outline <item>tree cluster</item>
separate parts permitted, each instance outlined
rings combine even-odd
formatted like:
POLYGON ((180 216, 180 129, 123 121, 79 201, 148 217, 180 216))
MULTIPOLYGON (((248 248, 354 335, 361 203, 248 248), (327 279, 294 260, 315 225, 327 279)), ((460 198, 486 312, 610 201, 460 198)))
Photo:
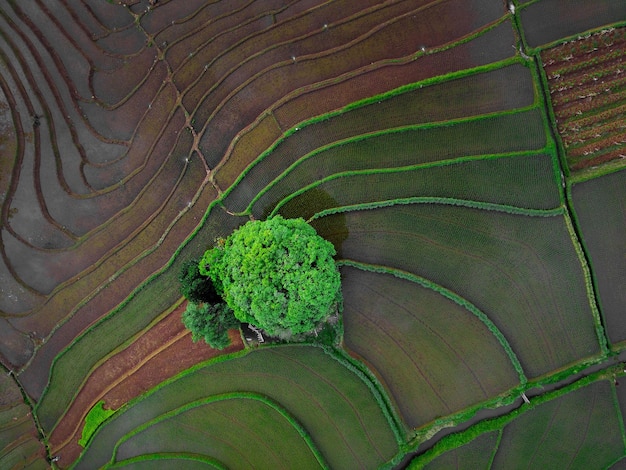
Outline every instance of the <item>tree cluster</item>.
POLYGON ((238 320, 250 323, 264 330, 272 336, 287 336, 310 332, 319 326, 335 311, 340 298, 340 275, 333 258, 335 249, 333 245, 318 235, 313 228, 302 219, 287 219, 277 216, 264 221, 251 221, 241 227, 216 247, 206 251, 199 265, 200 273, 210 278, 217 292, 231 309, 238 320))
POLYGON ((192 338, 195 343, 202 339, 213 348, 220 349, 226 348, 230 343, 227 332, 231 328, 238 326, 239 322, 234 316, 232 310, 225 304, 208 277, 200 274, 197 259, 185 261, 179 273, 180 291, 188 300, 188 305, 182 317, 183 324, 192 332, 192 338))

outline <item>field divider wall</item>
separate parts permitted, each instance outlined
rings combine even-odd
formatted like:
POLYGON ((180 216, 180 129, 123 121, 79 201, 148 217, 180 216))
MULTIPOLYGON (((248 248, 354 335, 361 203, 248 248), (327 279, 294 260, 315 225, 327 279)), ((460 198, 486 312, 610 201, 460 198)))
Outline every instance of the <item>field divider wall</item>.
MULTIPOLYGON (((516 56, 493 63, 450 73, 444 75, 430 78, 396 88, 387 92, 363 99, 350 104, 342 108, 302 121, 295 126, 285 131, 282 137, 278 139, 267 149, 263 152, 243 170, 232 185, 223 190, 222 198, 226 197, 245 177, 250 170, 276 149, 284 140, 304 127, 344 114, 349 111, 366 106, 379 101, 389 99, 397 96, 426 86, 440 83, 480 73, 488 72, 496 69, 520 63, 525 65, 525 62, 516 56)), ((438 121, 443 124, 448 123, 463 122, 472 118, 465 117, 446 121, 438 121)), ((504 111, 509 113, 526 111, 534 108, 538 104, 536 103, 530 107, 504 111)), ((435 127, 437 123, 427 123, 418 125, 424 128, 435 127)), ((502 112, 478 116, 481 117, 489 117, 502 112)))
POLYGON ((520 379, 520 386, 524 387, 528 382, 520 362, 505 336, 487 315, 470 302, 444 287, 420 276, 399 269, 344 259, 337 262, 338 266, 349 266, 366 271, 383 274, 389 274, 395 277, 409 281, 436 292, 464 308, 478 318, 496 338, 510 360, 520 379))
POLYGON ((583 274, 588 301, 592 312, 595 328, 600 348, 603 355, 608 355, 610 351, 608 344, 608 340, 602 320, 601 314, 598 308, 597 297, 595 291, 595 285, 587 256, 582 245, 576 229, 568 210, 563 212, 566 227, 572 241, 573 246, 576 252, 583 274))
MULTIPOLYGON (((214 200, 209 206, 205 212, 200 222, 193 231, 177 249, 171 256, 169 261, 162 268, 148 276, 145 281, 138 286, 114 309, 100 318, 79 335, 54 358, 50 369, 48 382, 42 393, 40 398, 35 408, 36 413, 40 413, 45 406, 46 397, 48 396, 50 386, 54 378, 55 370, 59 364, 63 362, 63 358, 71 349, 76 344, 82 341, 88 341, 88 337, 95 332, 105 323, 116 320, 120 312, 141 292, 145 289, 155 289, 155 291, 163 291, 157 285, 161 275, 165 273, 171 268, 179 254, 195 237, 202 229, 209 215, 216 207, 219 211, 219 200, 214 200)), ((122 330, 129 333, 123 342, 128 340, 135 334, 145 328, 150 322, 155 321, 151 311, 146 313, 149 318, 145 319, 145 323, 140 326, 135 330, 128 330, 128 326, 127 322, 122 330)), ((58 397, 51 402, 65 401, 67 403, 62 407, 65 411, 69 406, 69 401, 58 397)), ((76 364, 70 366, 75 369, 76 364)))
POLYGON ((550 147, 547 147, 539 151, 534 150, 502 153, 466 156, 411 165, 399 167, 377 168, 372 168, 357 170, 352 170, 340 172, 329 175, 301 188, 282 199, 270 213, 269 217, 275 216, 280 209, 287 203, 298 196, 327 182, 337 179, 353 176, 384 174, 390 174, 421 169, 426 169, 451 165, 473 161, 486 160, 493 160, 501 158, 511 158, 518 157, 535 156, 547 153, 550 147))
MULTIPOLYGON (((423 124, 410 125, 387 129, 379 130, 355 136, 337 141, 317 148, 301 157, 275 178, 264 188, 256 194, 244 211, 234 214, 239 215, 246 215, 250 213, 252 208, 257 201, 277 183, 281 180, 301 163, 325 151, 330 149, 380 136, 388 135, 417 130, 425 130, 470 122, 476 122, 504 115, 513 115, 538 109, 538 105, 534 104, 529 106, 511 110, 507 110, 484 114, 477 116, 464 117, 460 118, 442 121, 435 121, 423 124)), ((238 179, 229 190, 239 183, 241 179, 238 179)), ((224 198, 228 193, 230 191, 225 191, 224 198)), ((267 156, 270 153, 264 153, 263 156, 267 156)))
POLYGON ((240 391, 221 394, 208 397, 194 401, 160 415, 134 429, 120 438, 115 445, 110 463, 114 463, 119 448, 123 443, 139 433, 147 429, 151 426, 183 413, 194 408, 216 402, 235 399, 246 399, 255 400, 265 404, 273 409, 283 416, 304 440, 322 468, 330 469, 324 458, 307 431, 297 420, 294 416, 277 402, 261 394, 253 392, 240 391))
POLYGON ((483 202, 440 197, 408 197, 368 203, 356 204, 323 210, 313 215, 307 222, 329 215, 354 211, 367 210, 375 209, 397 205, 422 204, 434 204, 451 205, 500 212, 517 215, 524 215, 534 217, 552 217, 564 214, 564 209, 561 207, 550 209, 534 209, 522 208, 514 206, 483 202))
MULTIPOLYGON (((470 442, 479 436, 487 432, 503 430, 502 429, 508 424, 521 415, 533 409, 542 404, 558 398, 571 392, 575 391, 600 380, 612 380, 612 372, 609 370, 600 370, 563 387, 555 389, 533 397, 528 404, 523 403, 517 408, 502 416, 495 418, 486 419, 475 424, 463 431, 445 436, 430 449, 418 456, 413 460, 408 468, 413 469, 423 468, 427 464, 435 458, 445 452, 462 446, 470 442)), ((419 442, 413 444, 412 448, 415 452, 419 447, 419 442)))
POLYGON ((179 460, 185 460, 204 463, 206 465, 219 470, 228 470, 228 467, 218 460, 202 455, 190 453, 170 452, 172 453, 163 452, 158 453, 150 453, 116 462, 112 464, 109 463, 103 467, 105 469, 127 467, 136 463, 144 463, 150 461, 179 460))
POLYGON ((350 357, 343 348, 333 348, 323 345, 311 344, 314 346, 321 347, 323 351, 356 375, 368 386, 381 410, 387 419, 392 430, 397 443, 400 449, 405 445, 407 436, 407 429, 390 400, 383 386, 375 375, 363 364, 350 357))

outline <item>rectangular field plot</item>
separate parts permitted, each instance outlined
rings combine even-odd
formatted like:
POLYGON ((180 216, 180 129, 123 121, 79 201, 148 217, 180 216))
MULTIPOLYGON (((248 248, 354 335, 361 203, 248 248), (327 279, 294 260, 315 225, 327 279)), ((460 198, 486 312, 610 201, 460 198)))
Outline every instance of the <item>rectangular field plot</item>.
POLYGON ((462 161, 457 163, 391 171, 377 171, 349 174, 328 180, 290 199, 281 201, 277 211, 285 217, 303 217, 307 219, 321 210, 343 206, 412 197, 443 197, 508 205, 525 208, 550 209, 560 206, 559 190, 554 175, 551 156, 546 155, 525 155, 462 161))
POLYGON ((610 382, 602 380, 548 402, 542 404, 520 416, 504 427, 502 436, 493 463, 493 468, 608 468, 615 460, 624 455, 624 444, 610 382))
POLYGON ((344 301, 344 339, 346 346, 371 364, 387 386, 396 402, 407 425, 413 428, 421 427, 437 417, 445 416, 487 400, 519 384, 519 378, 511 361, 502 345, 485 324, 473 313, 437 292, 410 281, 387 274, 368 272, 344 266, 341 270, 344 301))
POLYGON ((486 210, 430 203, 395 206, 336 214, 321 218, 318 233, 335 244, 342 258, 399 269, 413 273, 448 289, 484 312, 504 335, 517 355, 527 376, 533 378, 598 353, 599 345, 589 300, 587 296, 582 269, 562 216, 533 217, 486 210))
POLYGON ((591 268, 597 284, 601 311, 604 317, 606 332, 611 343, 620 343, 626 340, 626 261, 626 176, 626 171, 622 171, 574 185, 572 189, 572 196, 585 247, 590 257, 591 268))
POLYGON ((331 468, 376 467, 389 460, 397 451, 397 445, 389 422, 381 410, 379 403, 366 383, 342 364, 319 348, 291 346, 253 351, 244 356, 204 366, 173 381, 135 403, 124 412, 116 416, 101 429, 79 463, 77 468, 98 468, 110 459, 116 443, 139 426, 189 403, 223 394, 243 391, 261 394, 282 407, 304 428, 323 457, 331 468))
POLYGON ((519 11, 527 43, 532 47, 535 47, 553 42, 559 39, 582 33, 588 30, 597 28, 624 20, 626 16, 626 3, 622 0, 541 0, 519 11))
MULTIPOLYGON (((275 181, 255 203, 253 209, 254 216, 259 216, 285 197, 311 183, 333 174, 346 171, 382 168, 392 168, 427 163, 468 156, 540 149, 545 145, 545 137, 540 110, 535 109, 518 113, 460 122, 369 136, 363 139, 347 142, 342 145, 331 147, 303 157, 291 171, 275 181)), ((225 204, 230 208, 228 199, 225 204)))

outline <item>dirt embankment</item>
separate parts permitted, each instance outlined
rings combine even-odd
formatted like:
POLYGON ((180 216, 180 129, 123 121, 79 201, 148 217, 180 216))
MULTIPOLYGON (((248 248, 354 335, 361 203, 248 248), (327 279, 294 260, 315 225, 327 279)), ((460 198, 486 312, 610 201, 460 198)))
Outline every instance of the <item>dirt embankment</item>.
POLYGON ((61 467, 67 467, 78 457, 83 448, 77 443, 82 435, 85 416, 96 403, 104 399, 106 409, 117 409, 153 387, 193 365, 221 354, 226 354, 240 350, 244 347, 239 333, 236 329, 229 332, 231 343, 229 347, 221 351, 211 348, 203 342, 192 343, 190 332, 184 328, 180 318, 187 304, 183 303, 165 316, 151 328, 139 336, 127 348, 112 356, 94 370, 78 393, 70 407, 50 435, 50 446, 52 455, 59 457, 57 464, 61 467))

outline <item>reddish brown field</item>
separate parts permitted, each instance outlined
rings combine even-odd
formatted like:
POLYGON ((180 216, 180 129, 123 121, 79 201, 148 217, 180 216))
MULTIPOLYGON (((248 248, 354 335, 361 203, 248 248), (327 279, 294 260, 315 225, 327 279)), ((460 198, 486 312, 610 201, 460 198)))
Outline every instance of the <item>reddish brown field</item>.
POLYGON ((70 407, 50 435, 50 445, 52 454, 60 457, 59 463, 75 461, 83 448, 77 442, 81 438, 85 415, 99 401, 104 400, 106 409, 117 409, 126 403, 167 379, 196 364, 221 354, 226 354, 244 349, 241 337, 237 330, 230 331, 231 346, 221 351, 210 348, 203 341, 192 343, 190 332, 184 328, 180 318, 187 304, 183 303, 141 334, 126 348, 107 359, 92 372, 75 397, 70 407))
POLYGON ((626 122, 624 118, 624 109, 626 105, 626 78, 623 73, 626 60, 626 28, 609 28, 543 51, 541 55, 546 73, 558 130, 565 148, 567 160, 571 170, 576 171, 595 166, 614 160, 626 158, 626 122))

